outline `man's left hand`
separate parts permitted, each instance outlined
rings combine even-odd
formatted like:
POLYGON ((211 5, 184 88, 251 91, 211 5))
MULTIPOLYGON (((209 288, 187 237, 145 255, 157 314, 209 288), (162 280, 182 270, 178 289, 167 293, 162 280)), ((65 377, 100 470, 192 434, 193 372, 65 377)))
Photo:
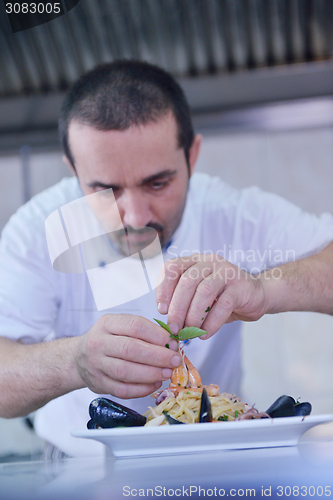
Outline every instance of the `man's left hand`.
POLYGON ((263 280, 261 275, 252 275, 242 270, 218 255, 211 255, 195 254, 191 256, 178 258, 167 261, 164 266, 165 278, 156 291, 156 300, 160 314, 168 314, 168 323, 172 333, 177 333, 184 326, 194 326, 207 331, 208 335, 201 338, 208 338, 218 331, 223 324, 237 320, 250 321, 257 320, 266 313, 268 299, 263 280))

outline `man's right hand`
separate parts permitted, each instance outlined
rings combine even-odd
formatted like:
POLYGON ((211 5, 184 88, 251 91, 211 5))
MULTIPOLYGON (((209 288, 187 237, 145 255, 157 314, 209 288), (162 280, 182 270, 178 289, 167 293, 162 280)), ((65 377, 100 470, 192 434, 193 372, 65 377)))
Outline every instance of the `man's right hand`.
POLYGON ((163 381, 170 378, 171 370, 181 363, 180 355, 176 354, 177 342, 169 338, 169 334, 163 328, 139 316, 107 314, 101 317, 86 334, 76 337, 57 339, 53 341, 27 345, 0 336, 0 417, 11 418, 25 415, 36 410, 51 400, 77 389, 86 387, 99 394, 109 394, 123 399, 147 396, 159 387, 163 381), (165 348, 168 343, 171 349, 165 348))
POLYGON ((94 392, 100 394, 109 394, 123 399, 144 397, 150 394, 161 386, 162 382, 170 378, 172 369, 182 364, 180 355, 175 353, 177 349, 177 342, 169 338, 169 334, 161 327, 142 317, 131 315, 124 315, 106 314, 100 318, 87 333, 77 338, 78 347, 75 359, 77 371, 84 385, 94 392), (167 343, 170 348, 165 348, 167 343))

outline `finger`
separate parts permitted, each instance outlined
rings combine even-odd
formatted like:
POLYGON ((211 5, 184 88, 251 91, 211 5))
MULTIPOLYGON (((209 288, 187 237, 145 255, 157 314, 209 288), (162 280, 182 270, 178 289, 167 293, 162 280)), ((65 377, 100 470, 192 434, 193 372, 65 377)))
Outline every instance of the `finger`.
POLYGON ((195 295, 198 286, 211 272, 211 267, 204 263, 198 263, 190 268, 182 274, 175 290, 169 307, 168 322, 172 333, 177 333, 183 327, 192 301, 195 295))
POLYGON ((153 366, 149 366, 113 358, 104 357, 101 361, 101 370, 105 375, 114 380, 125 383, 136 384, 154 384, 158 382, 167 380, 171 377, 172 371, 170 368, 157 368, 153 366))
POLYGON ((128 399, 145 397, 149 395, 153 392, 157 390, 161 386, 161 382, 157 382, 154 384, 129 384, 113 380, 106 376, 103 376, 98 386, 98 389, 94 388, 89 388, 98 394, 109 394, 115 397, 122 399, 128 399))
POLYGON ((190 256, 173 259, 166 262, 162 271, 164 274, 164 280, 156 287, 156 301, 158 310, 162 314, 166 314, 168 311, 172 296, 179 280, 183 273, 200 259, 200 254, 196 254, 190 256))
POLYGON ((113 335, 126 336, 126 337, 140 339, 148 343, 161 346, 168 344, 173 351, 177 349, 175 342, 171 342, 169 333, 158 325, 142 317, 133 315, 127 315, 125 314, 121 315, 107 314, 101 318, 102 324, 102 328, 104 328, 107 333, 112 333, 113 335))
POLYGON ((232 286, 226 288, 218 299, 214 304, 202 327, 208 334, 206 338, 208 339, 220 329, 222 325, 228 322, 232 318, 232 314, 234 310, 238 307, 239 300, 238 295, 235 291, 232 286))
POLYGON ((216 299, 221 293, 225 285, 223 281, 213 273, 207 276, 197 287, 193 298, 188 310, 185 322, 185 326, 192 326, 201 327, 206 318, 209 314, 213 304, 216 299))
POLYGON ((103 353, 110 358, 116 358, 122 360, 130 361, 144 365, 172 369, 180 365, 182 361, 181 356, 173 351, 164 347, 156 346, 153 345, 140 340, 127 337, 109 335, 104 339, 105 345, 103 353))

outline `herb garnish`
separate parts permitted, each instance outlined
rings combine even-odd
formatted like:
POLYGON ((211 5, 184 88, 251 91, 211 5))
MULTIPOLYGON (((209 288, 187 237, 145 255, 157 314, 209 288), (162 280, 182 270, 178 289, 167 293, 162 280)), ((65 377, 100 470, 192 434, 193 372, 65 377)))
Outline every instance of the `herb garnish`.
POLYGON ((169 326, 162 321, 159 320, 154 318, 155 321, 162 327, 169 332, 170 336, 170 338, 177 340, 186 340, 201 336, 207 334, 207 332, 203 330, 196 327, 186 327, 179 331, 178 335, 176 336, 171 333, 169 326))
POLYGON ((199 328, 195 327, 184 327, 178 334, 178 339, 181 340, 186 340, 198 337, 207 334, 207 331, 205 331, 199 328))
POLYGON ((228 415, 224 414, 224 415, 219 416, 217 420, 220 421, 228 421, 228 415))
POLYGON ((236 409, 235 413, 235 417, 236 419, 239 415, 239 413, 236 409))
POLYGON ((206 310, 205 311, 205 312, 209 312, 211 308, 208 306, 206 310))

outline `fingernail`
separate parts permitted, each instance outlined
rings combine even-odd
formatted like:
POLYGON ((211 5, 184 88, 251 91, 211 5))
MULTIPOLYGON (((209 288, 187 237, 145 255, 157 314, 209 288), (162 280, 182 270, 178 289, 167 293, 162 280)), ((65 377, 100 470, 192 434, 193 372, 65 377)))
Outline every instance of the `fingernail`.
POLYGON ((208 335, 206 334, 199 337, 202 341, 203 340, 207 339, 208 335))
POLYGON ((162 374, 163 378, 166 378, 167 379, 171 377, 172 371, 170 368, 166 368, 162 370, 162 374))
POLYGON ((177 355, 178 356, 174 356, 171 361, 172 366, 176 367, 180 366, 182 362, 181 357, 177 355))
POLYGON ((158 310, 160 313, 161 314, 166 314, 168 310, 167 305, 167 304, 159 302, 158 305, 158 310))
POLYGON ((169 348, 174 351, 177 351, 178 349, 178 342, 176 340, 172 339, 169 342, 169 348))
POLYGON ((179 331, 178 325, 174 323, 172 323, 168 325, 172 334, 176 335, 179 331))

